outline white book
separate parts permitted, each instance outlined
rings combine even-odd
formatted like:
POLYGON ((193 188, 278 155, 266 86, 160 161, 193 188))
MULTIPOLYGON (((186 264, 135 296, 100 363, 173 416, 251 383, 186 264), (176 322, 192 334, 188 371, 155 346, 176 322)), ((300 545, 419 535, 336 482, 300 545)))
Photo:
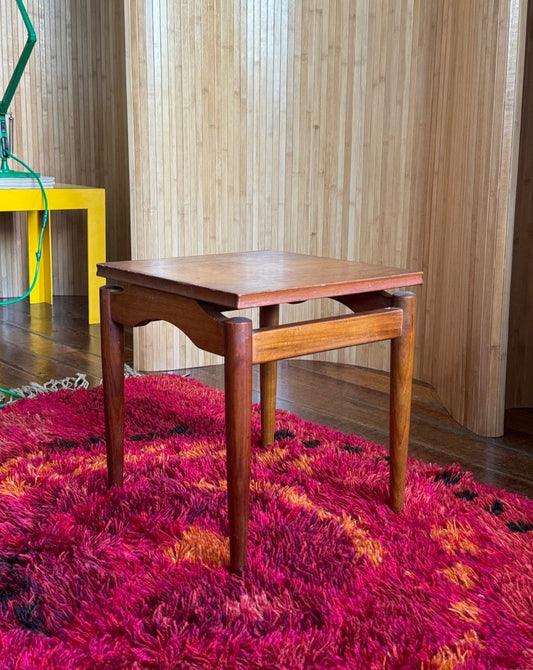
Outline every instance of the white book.
MULTIPOLYGON (((40 187, 37 179, 30 176, 26 177, 0 177, 0 189, 39 189, 40 187)), ((53 188, 55 184, 55 177, 40 176, 41 183, 45 189, 53 188)))

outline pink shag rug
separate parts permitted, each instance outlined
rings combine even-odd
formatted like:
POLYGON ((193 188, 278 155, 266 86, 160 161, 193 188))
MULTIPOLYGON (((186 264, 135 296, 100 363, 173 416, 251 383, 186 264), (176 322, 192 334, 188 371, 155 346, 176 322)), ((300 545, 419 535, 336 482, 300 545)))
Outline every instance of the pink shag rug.
POLYGON ((5 669, 263 669, 521 669, 533 668, 533 501, 476 483, 467 472, 410 460, 405 511, 397 516, 385 505, 389 469, 386 450, 363 439, 311 424, 285 412, 278 412, 275 445, 263 450, 258 445, 259 417, 255 407, 248 572, 241 576, 228 574, 223 393, 171 374, 126 379, 126 476, 123 488, 106 489, 104 422, 101 389, 55 392, 19 402, 0 411, 0 668, 5 669))

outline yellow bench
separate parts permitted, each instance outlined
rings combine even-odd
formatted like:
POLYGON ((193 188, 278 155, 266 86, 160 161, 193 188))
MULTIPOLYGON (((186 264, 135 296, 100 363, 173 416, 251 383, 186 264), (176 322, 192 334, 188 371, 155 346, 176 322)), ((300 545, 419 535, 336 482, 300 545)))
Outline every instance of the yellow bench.
MULTIPOLYGON (((61 184, 56 184, 54 188, 46 190, 49 212, 60 210, 86 210, 87 236, 88 324, 99 323, 99 289, 106 281, 96 276, 96 264, 106 261, 105 189, 61 184)), ((31 284, 35 273, 36 257, 42 219, 44 214, 44 200, 40 189, 0 189, 0 211, 6 212, 27 211, 29 274, 31 284)), ((30 303, 53 303, 52 276, 51 219, 50 214, 44 234, 39 276, 30 297, 30 303)))

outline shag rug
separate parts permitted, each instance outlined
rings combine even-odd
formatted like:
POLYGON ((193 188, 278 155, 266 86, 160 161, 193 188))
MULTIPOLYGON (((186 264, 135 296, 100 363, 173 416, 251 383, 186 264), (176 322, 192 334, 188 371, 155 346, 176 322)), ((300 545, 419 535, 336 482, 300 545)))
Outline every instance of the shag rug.
POLYGON ((263 450, 259 445, 259 415, 254 407, 249 568, 241 577, 227 571, 228 556, 223 394, 194 381, 169 374, 126 379, 126 474, 123 488, 106 488, 104 423, 102 388, 55 392, 20 401, 0 411, 0 668, 5 669, 278 669, 533 669, 533 501, 479 484, 456 466, 445 468, 410 460, 404 513, 396 515, 385 505, 389 469, 386 450, 361 438, 314 425, 283 411, 278 412, 275 444, 263 450))

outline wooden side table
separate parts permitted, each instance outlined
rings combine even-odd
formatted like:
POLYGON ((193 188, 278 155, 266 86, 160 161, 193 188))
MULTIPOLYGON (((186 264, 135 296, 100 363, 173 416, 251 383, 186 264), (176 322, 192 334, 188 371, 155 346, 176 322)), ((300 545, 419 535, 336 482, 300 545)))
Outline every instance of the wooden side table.
POLYGON ((230 570, 238 572, 246 568, 247 552, 251 443, 252 364, 260 364, 262 444, 272 443, 274 435, 277 360, 380 340, 391 340, 390 448, 390 505, 396 512, 403 508, 409 434, 416 298, 412 292, 384 293, 388 290, 422 284, 422 273, 381 266, 274 251, 260 251, 191 257, 105 263, 98 266, 98 275, 119 283, 127 288, 108 286, 101 288, 101 320, 102 358, 109 485, 121 484, 123 478, 124 402, 124 326, 137 327, 155 320, 166 320, 185 332, 196 345, 225 358, 225 398, 228 504, 230 543, 230 570), (354 314, 279 325, 279 304, 331 297, 350 308, 354 314), (259 328, 254 329, 249 318, 224 316, 225 311, 258 306, 260 314, 259 328))
MULTIPOLYGON (((98 277, 95 272, 96 264, 106 261, 105 189, 101 188, 56 184, 54 188, 46 190, 49 212, 60 210, 86 210, 87 240, 88 320, 89 324, 99 323, 99 288, 106 282, 98 277)), ((44 201, 40 189, 6 189, 0 191, 0 211, 7 212, 27 211, 28 215, 28 251, 30 284, 34 277, 36 261, 35 253, 38 245, 42 220, 44 213, 44 201)), ((30 303, 44 302, 53 304, 51 232, 51 216, 44 233, 40 270, 36 284, 30 295, 30 303)))

